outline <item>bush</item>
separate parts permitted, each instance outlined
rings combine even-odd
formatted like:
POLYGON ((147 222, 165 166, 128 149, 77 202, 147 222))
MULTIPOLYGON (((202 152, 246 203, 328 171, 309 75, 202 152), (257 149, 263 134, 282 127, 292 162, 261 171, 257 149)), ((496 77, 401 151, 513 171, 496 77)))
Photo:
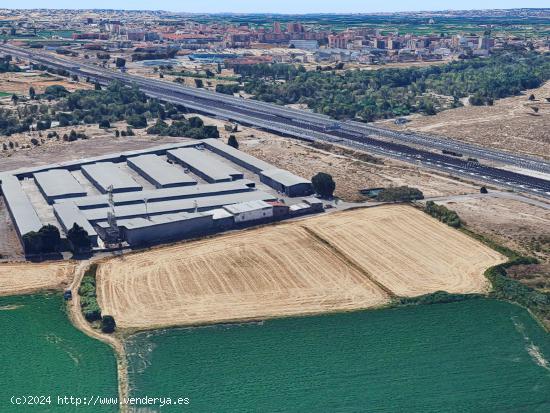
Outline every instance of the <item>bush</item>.
POLYGON ((428 201, 425 206, 424 211, 433 217, 446 224, 452 227, 457 228, 461 227, 462 223, 458 215, 455 211, 450 210, 443 206, 435 204, 433 201, 428 201))
POLYGON ((97 302, 96 293, 96 280, 97 264, 92 264, 86 271, 78 292, 81 298, 80 301, 81 309, 84 316, 88 322, 96 321, 101 319, 101 310, 97 302))
POLYGON ((376 195, 376 200, 382 202, 407 202, 424 199, 423 193, 419 189, 406 186, 401 186, 399 187, 394 187, 386 188, 379 192, 377 196, 376 195))
POLYGON ((107 129, 110 128, 110 123, 108 119, 102 119, 99 123, 99 128, 107 129))
POLYGON ((116 328, 116 325, 115 321, 113 317, 109 315, 106 315, 102 317, 102 321, 101 326, 102 332, 107 333, 109 334, 114 332, 116 328))
POLYGON ((327 198, 332 197, 336 186, 334 181, 331 175, 321 172, 313 177, 311 181, 314 189, 316 193, 322 197, 327 198))
POLYGON ((143 115, 132 115, 127 119, 127 123, 131 126, 138 129, 147 127, 147 120, 145 116, 143 115))

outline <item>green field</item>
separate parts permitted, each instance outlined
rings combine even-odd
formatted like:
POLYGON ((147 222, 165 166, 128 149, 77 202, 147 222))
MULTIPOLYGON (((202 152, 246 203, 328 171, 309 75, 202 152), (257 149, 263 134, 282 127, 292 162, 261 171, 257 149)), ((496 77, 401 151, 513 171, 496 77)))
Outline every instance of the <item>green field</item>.
MULTIPOLYGON (((132 396, 155 395, 190 398, 189 411, 198 412, 451 412, 550 412, 550 337, 524 309, 508 303, 489 300, 472 300, 465 302, 303 318, 293 318, 268 321, 260 325, 239 325, 170 330, 134 335, 128 342, 132 396)), ((183 411, 166 408, 158 411, 183 411)))
POLYGON ((36 412, 118 412, 118 406, 58 406, 57 396, 92 397, 117 397, 117 368, 114 354, 108 346, 85 335, 74 328, 67 318, 62 297, 58 294, 6 297, 0 297, 0 397, 0 412, 36 412), (51 404, 35 405, 12 405, 10 401, 12 396, 47 396, 51 396, 51 404))

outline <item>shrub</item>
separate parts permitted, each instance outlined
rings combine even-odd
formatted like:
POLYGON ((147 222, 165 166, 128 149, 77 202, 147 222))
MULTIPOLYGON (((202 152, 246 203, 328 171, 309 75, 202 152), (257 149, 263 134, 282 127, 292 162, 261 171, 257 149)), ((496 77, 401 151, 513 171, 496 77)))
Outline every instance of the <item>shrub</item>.
POLYGON ((419 189, 406 186, 401 186, 399 187, 394 187, 386 188, 379 192, 375 199, 381 202, 407 202, 424 199, 423 193, 419 189))
POLYGON ((327 198, 332 197, 336 186, 334 181, 331 175, 321 172, 320 172, 314 176, 311 181, 314 189, 316 193, 322 197, 327 198))
POLYGON ((109 334, 114 332, 116 328, 116 325, 115 321, 113 317, 109 315, 106 315, 102 317, 102 321, 101 326, 102 332, 107 333, 109 334))

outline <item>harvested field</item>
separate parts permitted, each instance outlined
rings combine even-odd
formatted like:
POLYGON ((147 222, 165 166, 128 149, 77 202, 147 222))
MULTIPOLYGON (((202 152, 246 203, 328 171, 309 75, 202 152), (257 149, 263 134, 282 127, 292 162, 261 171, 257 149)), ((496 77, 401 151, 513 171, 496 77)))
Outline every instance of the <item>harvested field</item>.
POLYGON ((416 296, 439 290, 443 290, 454 293, 471 293, 485 291, 489 284, 482 274, 486 268, 504 261, 504 257, 460 232, 444 225, 420 211, 411 207, 398 205, 366 209, 341 214, 337 219, 316 218, 308 221, 308 226, 368 272, 377 281, 385 286, 398 296, 416 296))
POLYGON ((412 296, 442 290, 453 292, 478 292, 486 290, 488 284, 482 274, 484 269, 503 260, 500 255, 459 232, 447 227, 412 207, 385 206, 343 212, 292 222, 141 252, 101 262, 98 272, 98 299, 104 313, 113 315, 120 327, 141 329, 165 326, 241 321, 272 317, 349 310, 380 306, 388 302, 392 294, 412 296))
POLYGON ((47 262, 38 264, 26 263, 4 263, 0 264, 0 295, 10 295, 31 293, 39 290, 58 289, 68 284, 72 278, 75 267, 74 263, 65 261, 66 262, 47 262))
POLYGON ((101 263, 98 273, 99 301, 103 312, 114 316, 118 326, 144 328, 159 325, 192 324, 238 320, 369 307, 386 303, 389 297, 358 270, 347 266, 345 261, 333 253, 329 247, 317 242, 302 228, 295 225, 272 227, 159 249, 101 263))
POLYGON ((0 91, 24 95, 28 95, 29 88, 33 86, 37 94, 43 93, 48 86, 59 85, 64 87, 71 92, 81 89, 89 89, 93 88, 93 85, 83 82, 73 82, 63 77, 39 71, 32 72, 10 72, 0 74, 0 91))

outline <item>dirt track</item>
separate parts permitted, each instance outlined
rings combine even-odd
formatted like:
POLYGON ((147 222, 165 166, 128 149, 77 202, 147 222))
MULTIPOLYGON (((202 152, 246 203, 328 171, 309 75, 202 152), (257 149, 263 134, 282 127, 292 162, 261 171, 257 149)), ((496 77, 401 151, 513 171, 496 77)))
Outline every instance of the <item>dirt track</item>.
POLYGON ((30 293, 41 290, 54 289, 59 289, 68 284, 74 275, 75 263, 64 261, 58 261, 56 262, 47 262, 38 264, 26 263, 4 263, 0 264, 0 295, 9 295, 30 293))
POLYGON ((216 237, 211 239, 154 249, 102 262, 98 272, 98 299, 104 313, 113 315, 119 327, 142 329, 163 326, 239 321, 271 317, 348 310, 379 306, 388 302, 392 294, 412 296, 442 290, 453 292, 478 292, 487 290, 487 283, 482 273, 484 269, 504 260, 499 254, 410 207, 385 206, 339 213, 216 237))

